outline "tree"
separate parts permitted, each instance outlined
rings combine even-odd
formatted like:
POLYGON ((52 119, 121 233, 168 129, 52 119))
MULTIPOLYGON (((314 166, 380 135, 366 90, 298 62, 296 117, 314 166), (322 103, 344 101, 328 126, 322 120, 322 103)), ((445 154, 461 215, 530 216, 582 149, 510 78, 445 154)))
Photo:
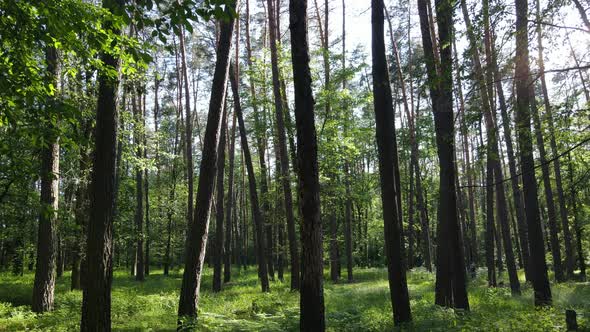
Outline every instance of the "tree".
POLYGON ((195 203, 195 211, 193 220, 189 225, 186 243, 185 264, 178 311, 179 321, 179 327, 183 326, 182 318, 196 319, 199 299, 200 285, 207 241, 207 237, 216 171, 217 151, 220 135, 221 116, 226 90, 227 77, 229 68, 229 56, 234 26, 234 18, 232 13, 238 8, 239 0, 237 0, 225 9, 225 14, 231 18, 220 22, 219 42, 217 48, 217 55, 211 91, 207 124, 203 144, 203 150, 200 168, 197 195, 195 203))
POLYGON ((372 48, 373 88, 376 130, 376 137, 378 149, 384 227, 385 245, 390 293, 393 311, 394 324, 398 324, 411 321, 411 314, 406 276, 406 270, 402 238, 402 221, 398 219, 400 214, 398 210, 397 199, 401 194, 396 183, 400 180, 395 171, 396 165, 394 160, 397 155, 393 108, 393 102, 385 52, 384 31, 384 6, 382 0, 372 0, 371 6, 372 10, 372 48))
MULTIPOLYGON (((90 188, 90 214, 88 230, 86 255, 87 265, 87 277, 83 293, 82 311, 80 327, 82 331, 111 331, 111 286, 112 282, 113 226, 116 170, 118 120, 117 95, 119 78, 111 76, 102 70, 98 77, 98 92, 94 158, 90 188)), ((119 59, 111 53, 103 52, 100 56, 102 61, 107 67, 117 72, 119 67, 119 59)), ((123 0, 103 0, 103 8, 112 13, 120 13, 125 5, 123 0)), ((116 37, 121 31, 121 26, 112 23, 106 23, 105 29, 110 30, 116 37)))
MULTIPOLYGON (((34 284, 32 306, 33 311, 40 313, 53 310, 56 273, 57 241, 57 218, 59 195, 59 167, 60 151, 59 138, 55 128, 52 124, 47 130, 45 146, 42 150, 41 175, 41 209, 39 217, 39 226, 37 248, 35 277, 34 284)), ((47 80, 57 88, 60 73, 59 68, 58 50, 54 47, 48 46, 45 53, 47 65, 47 80)), ((59 105, 57 96, 49 98, 46 111, 49 117, 57 112, 59 105)), ((55 119, 49 119, 48 123, 54 123, 55 119)))
POLYGON ((230 67, 230 80, 234 101, 234 108, 238 121, 240 132, 241 143, 245 165, 247 169, 249 186, 249 190, 251 201, 251 207, 254 224, 256 239, 256 257, 258 264, 258 274, 261 284, 262 292, 270 292, 267 270, 267 265, 265 253, 264 230, 263 231, 264 219, 260 209, 253 165, 247 139, 246 132, 239 95, 237 77, 234 69, 230 67))
POLYGON ((323 265, 322 226, 320 217, 319 174, 317 159, 317 140, 314 115, 314 101, 311 86, 311 75, 309 65, 309 54, 307 24, 307 0, 290 0, 289 7, 290 19, 291 51, 295 92, 295 113, 298 150, 297 148, 299 187, 299 200, 302 217, 301 237, 302 245, 302 267, 300 303, 300 329, 307 331, 325 331, 324 301, 323 292, 323 265))
POLYGON ((516 44, 515 67, 516 95, 516 125, 520 155, 520 160, 522 172, 525 209, 529 234, 530 258, 530 268, 534 292, 535 306, 551 305, 551 290, 549 285, 541 225, 537 192, 537 184, 535 179, 533 153, 532 139, 530 127, 531 123, 530 101, 530 75, 528 41, 528 2, 524 0, 515 0, 516 12, 516 44))
POLYGON ((460 227, 457 215, 457 201, 455 183, 456 172, 454 160, 454 138, 452 88, 452 58, 451 54, 452 14, 453 10, 451 2, 447 0, 436 0, 436 6, 440 51, 440 67, 436 68, 436 57, 432 42, 431 27, 428 18, 428 8, 425 0, 418 0, 418 6, 422 38, 433 109, 435 126, 437 150, 439 160, 440 176, 439 191, 446 194, 441 195, 438 205, 437 252, 437 263, 435 303, 439 305, 459 308, 469 310, 465 279, 465 266, 462 240, 460 234, 460 227))
POLYGON ((221 123, 221 131, 218 149, 217 166, 217 178, 216 189, 217 193, 216 208, 216 219, 214 253, 213 291, 217 292, 221 291, 221 286, 222 262, 224 254, 224 181, 226 140, 227 126, 227 107, 224 107, 221 123))

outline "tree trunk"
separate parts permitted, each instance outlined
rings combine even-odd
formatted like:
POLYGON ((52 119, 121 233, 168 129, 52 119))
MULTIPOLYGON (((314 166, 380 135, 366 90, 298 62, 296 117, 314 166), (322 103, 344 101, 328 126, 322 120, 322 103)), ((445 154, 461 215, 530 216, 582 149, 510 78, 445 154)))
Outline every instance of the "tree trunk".
MULTIPOLYGON (((144 212, 143 207, 143 171, 139 165, 136 165, 135 169, 136 187, 136 198, 135 221, 136 233, 135 278, 138 281, 144 281, 144 261, 143 244, 144 240, 143 227, 144 212)), ((136 150, 136 156, 139 161, 143 158, 142 136, 145 128, 142 127, 143 117, 141 113, 141 105, 137 105, 137 101, 141 100, 139 95, 139 87, 135 86, 132 97, 132 107, 134 119, 134 130, 133 134, 134 140, 134 147, 136 150)))
POLYGON ((455 184, 456 171, 454 161, 454 129, 452 93, 452 60, 450 43, 452 34, 452 6, 449 0, 437 0, 436 5, 438 29, 440 37, 440 73, 437 78, 437 69, 435 65, 435 53, 432 42, 428 20, 428 12, 426 0, 419 0, 418 5, 422 37, 433 109, 437 146, 440 168, 440 193, 437 236, 437 266, 435 294, 435 304, 469 310, 469 306, 467 294, 464 256, 459 221, 457 215, 457 200, 455 184))
POLYGON ((306 331, 325 331, 325 326, 323 286, 323 262, 322 229, 320 214, 320 197, 319 172, 317 158, 317 141, 314 116, 314 102, 311 85, 311 75, 309 65, 309 53, 307 23, 307 0, 291 0, 289 5, 290 19, 291 47, 295 96, 295 112, 298 146, 297 150, 299 177, 299 200, 302 217, 301 237, 302 245, 302 268, 300 304, 300 329, 306 331))
POLYGON ((530 261, 528 230, 522 195, 519 182, 520 175, 517 173, 515 153, 514 153, 512 137, 511 120, 508 113, 502 85, 502 79, 497 62, 497 57, 495 49, 495 43, 493 40, 491 45, 492 51, 492 67, 494 71, 494 79, 499 103, 506 148, 508 159, 510 176, 514 205, 516 212, 517 223, 523 262, 526 280, 531 280, 529 261, 530 261))
POLYGON ((571 199, 571 203, 572 211, 574 215, 574 226, 576 234, 576 241, 578 261, 578 266, 580 270, 580 280, 585 282, 586 278, 586 267, 583 247, 582 245, 583 233, 583 229, 580 223, 577 208, 577 198, 576 185, 574 181, 574 174, 572 162, 571 158, 571 154, 568 154, 569 164, 568 162, 569 170, 570 181, 571 199))
POLYGON ((539 158, 541 165, 543 184, 545 195, 545 199, 547 210, 547 222, 549 227, 550 245, 553 261, 553 268, 556 282, 563 282, 564 278, 561 257, 560 245, 559 243, 557 217, 554 200, 553 192, 551 184, 551 176, 544 143, 543 130, 540 119, 538 107, 535 98, 533 85, 531 85, 529 89, 532 114, 537 146, 539 151, 539 158))
MULTIPOLYGON (((566 200, 562 183, 561 166, 560 159, 556 157, 553 162, 555 176, 555 180, 560 211, 561 223, 562 221, 563 238, 565 250, 565 265, 566 275, 569 280, 574 277, 574 261, 572 243, 568 220, 568 212, 566 206, 566 200)), ((557 146, 555 135, 554 120, 552 113, 552 109, 549 98, 545 75, 545 68, 544 63, 542 29, 540 22, 541 18, 540 11, 540 2, 537 0, 537 29, 538 55, 539 71, 542 91, 546 116, 545 116, 549 129, 551 153, 555 158, 559 153, 557 146)))
POLYGON ((263 228, 265 224, 264 218, 260 210, 256 185, 256 180, 247 139, 245 126, 239 97, 238 82, 234 69, 230 67, 230 78, 233 95, 236 114, 240 131, 241 144, 248 175, 249 189, 251 201, 251 207, 254 224, 256 240, 256 257, 258 265, 258 276, 261 282, 261 287, 263 292, 270 292, 266 259, 265 252, 264 233, 263 228))
POLYGON ((400 214, 398 210, 399 206, 397 203, 400 192, 397 184, 400 180, 396 173, 395 155, 397 155, 394 118, 393 102, 385 52, 384 31, 384 5, 382 0, 372 0, 372 48, 373 86, 376 129, 376 137, 378 149, 381 190, 385 238, 385 250, 388 266, 388 275, 394 322, 398 324, 411 321, 411 314, 406 276, 406 270, 402 236, 402 222, 399 218, 400 214))
POLYGON ((516 12, 516 46, 515 69, 516 97, 516 124, 518 139, 518 144, 520 148, 520 159, 523 177, 523 183, 526 215, 529 234, 530 258, 530 268, 534 291, 535 305, 542 306, 551 304, 551 292, 547 272, 545 257, 537 191, 537 184, 535 178, 532 139, 530 128, 531 123, 530 112, 531 99, 530 88, 531 83, 530 78, 528 41, 528 0, 515 0, 516 12))
MULTIPOLYGON (((51 125, 46 136, 46 145, 41 152, 41 195, 37 249, 35 276, 33 288, 32 311, 39 313, 53 310, 56 273, 57 243, 57 227, 59 192, 59 139, 56 128, 51 125)), ((58 51, 53 47, 47 47, 45 54, 47 65, 47 77, 50 83, 57 88, 59 79, 59 68, 58 51)), ((46 106, 48 114, 56 114, 59 101, 54 97, 50 97, 46 106)))
POLYGON ((216 189, 217 193, 216 208, 215 242, 214 248, 215 250, 213 257, 214 261, 213 284, 213 292, 217 292, 221 291, 222 263, 224 254, 224 177, 225 155, 226 145, 227 123, 227 102, 226 100, 222 117, 220 138, 218 148, 216 189))
MULTIPOLYGON (((117 149, 118 112, 117 107, 117 95, 119 79, 110 77, 104 72, 100 71, 98 77, 97 115, 96 121, 94 159, 90 192, 90 202, 86 258, 87 264, 87 275, 83 295, 81 322, 80 331, 102 331, 107 332, 111 330, 111 295, 112 273, 112 254, 113 244, 112 240, 115 188, 117 149)), ((109 53, 101 53, 102 64, 117 72, 120 64, 119 59, 109 53)), ((123 10, 124 2, 120 0, 104 0, 102 7, 112 13, 118 13, 123 10)), ((121 30, 111 26, 108 21, 104 29, 111 29, 116 36, 121 30)))
MULTIPOLYGON (((186 317, 190 320, 197 318, 197 311, 202 271, 205 255, 215 176, 216 172, 217 151, 220 134, 222 108, 226 93, 227 78, 229 67, 229 56, 234 25, 234 16, 228 20, 224 20, 220 22, 219 42, 217 48, 217 55, 211 90, 211 96, 209 106, 208 119, 204 138, 202 158, 200 166, 198 190, 195 204, 196 208, 193 221, 189 224, 186 244, 185 263, 178 313, 179 319, 179 327, 183 326, 181 318, 186 317)), ((237 0, 234 8, 230 5, 225 9, 228 15, 239 7, 239 0, 237 0)))
MULTIPOLYGON (((233 209, 235 204, 234 195, 234 171, 235 149, 236 116, 236 112, 233 113, 232 128, 230 133, 229 155, 228 191, 226 206, 225 240, 224 263, 224 283, 230 282, 231 276, 231 255, 233 251, 237 249, 237 246, 232 246, 232 229, 233 225, 232 221, 233 213, 233 209)), ((237 237, 237 234, 233 235, 237 237)))
MULTIPOLYGON (((496 201, 498 212, 498 226, 499 230, 498 235, 502 234, 502 241, 497 240, 499 270, 502 270, 500 243, 503 243, 505 251, 507 267, 510 281, 511 291, 513 295, 520 295, 520 285, 516 269, 516 265, 509 228, 508 211, 503 182, 503 174, 500 160, 499 147, 496 122, 496 113, 493 109, 492 97, 490 93, 491 86, 486 86, 486 82, 477 46, 477 42, 470 19, 467 7, 466 0, 461 0, 461 5, 472 50, 473 59, 476 78, 475 82, 479 89, 483 104, 484 116, 488 138, 488 161, 492 163, 496 193, 496 201)), ((484 1, 483 12, 486 33, 485 37, 489 37, 485 41, 487 52, 487 61, 491 64, 491 51, 489 36, 489 24, 488 1, 484 1)))
MULTIPOLYGON (((495 264, 494 259, 494 226, 495 222, 494 213, 494 206, 493 175, 493 168, 490 155, 488 153, 486 164, 486 217, 485 238, 486 260, 488 287, 497 287, 495 264)), ((500 250, 497 255, 501 255, 500 250)))

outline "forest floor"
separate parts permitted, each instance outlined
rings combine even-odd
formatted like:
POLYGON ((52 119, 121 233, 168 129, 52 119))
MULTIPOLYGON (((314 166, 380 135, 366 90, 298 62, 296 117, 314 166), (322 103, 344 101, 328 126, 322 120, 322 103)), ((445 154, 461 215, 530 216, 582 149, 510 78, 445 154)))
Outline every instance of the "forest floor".
MULTIPOLYGON (((545 309, 534 309, 530 285, 523 285, 523 296, 511 297, 508 286, 490 290, 485 283, 485 270, 480 270, 476 279, 470 281, 469 290, 471 312, 458 312, 434 306, 434 275, 419 269, 407 274, 414 322, 403 329, 418 331, 554 331, 565 330, 565 309, 576 309, 581 328, 590 330, 590 283, 565 283, 552 285, 554 307, 545 309)), ((255 268, 251 267, 246 271, 233 270, 232 282, 224 285, 222 292, 216 294, 211 291, 212 269, 206 269, 202 287, 198 327, 198 331, 298 331, 299 310, 298 293, 289 292, 289 282, 271 282, 271 293, 264 294, 260 292, 255 268)), ((163 276, 161 270, 156 270, 142 283, 136 281, 125 271, 115 271, 112 299, 112 313, 113 329, 117 331, 175 331, 178 299, 182 276, 177 270, 168 277, 163 276)), ((327 327, 328 331, 394 331, 386 269, 354 269, 355 283, 339 283, 325 282, 325 296, 327 327)), ((80 311, 82 296, 81 291, 69 291, 69 274, 59 279, 56 288, 55 302, 56 310, 45 315, 36 315, 30 311, 33 273, 27 273, 22 277, 0 272, 0 331, 62 331, 79 330, 80 311)))

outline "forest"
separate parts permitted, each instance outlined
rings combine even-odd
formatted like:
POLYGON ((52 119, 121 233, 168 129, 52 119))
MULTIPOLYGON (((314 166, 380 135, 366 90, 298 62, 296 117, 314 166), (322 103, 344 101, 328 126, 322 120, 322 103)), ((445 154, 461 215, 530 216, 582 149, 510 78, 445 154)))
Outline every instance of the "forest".
POLYGON ((590 283, 586 276, 590 241, 590 0, 0 0, 0 331, 590 331, 590 283))

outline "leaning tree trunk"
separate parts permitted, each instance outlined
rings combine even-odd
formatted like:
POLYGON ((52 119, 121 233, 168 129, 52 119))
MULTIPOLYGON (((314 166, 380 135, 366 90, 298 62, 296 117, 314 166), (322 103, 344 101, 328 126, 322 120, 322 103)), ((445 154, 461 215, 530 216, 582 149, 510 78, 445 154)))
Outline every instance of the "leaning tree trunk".
MULTIPOLYGON (((461 0, 461 5, 470 43, 472 50, 473 59, 476 78, 475 82, 479 89, 483 104, 484 117, 486 125, 486 132, 488 136, 488 162, 491 162, 494 176, 495 184, 499 226, 502 237, 502 241, 497 241, 498 246, 503 241, 505 252, 507 265, 512 295, 520 295, 520 284, 518 278, 509 225, 508 217, 508 211, 503 182, 503 174, 500 159, 498 138, 495 111, 493 111, 492 101, 490 92, 491 86, 486 86, 486 81, 481 63, 479 52, 477 49, 477 42, 470 19, 467 7, 466 0, 461 0)), ((484 1, 483 12, 484 10, 484 20, 488 20, 488 2, 484 1)), ((501 258, 501 251, 498 251, 498 258, 501 258)), ((486 38, 489 33, 486 25, 486 38)), ((488 53, 488 61, 492 55, 488 53)), ((488 39, 485 46, 489 46, 488 39)))
MULTIPOLYGON (((114 204, 117 150, 117 135, 118 125, 117 95, 119 79, 110 77, 106 72, 100 71, 98 77, 98 91, 94 157, 90 195, 90 215, 88 229, 86 258, 87 264, 87 271, 83 294, 81 321, 80 327, 81 331, 103 331, 107 332, 111 330, 111 301, 113 233, 114 204)), ((107 67, 117 72, 120 64, 119 59, 110 53, 106 52, 101 54, 102 63, 107 67)), ((112 13, 118 13, 122 11, 124 6, 124 0, 104 0, 102 7, 112 13)), ((112 30, 116 36, 120 33, 119 28, 113 27, 108 22, 104 28, 112 30)))
POLYGON ((376 128, 376 137, 378 149, 381 192, 383 211, 385 246, 385 251, 388 267, 388 275, 394 322, 397 324, 412 321, 406 275, 406 270, 402 237, 402 222, 399 218, 400 214, 398 210, 398 198, 401 194, 396 184, 400 180, 395 169, 395 157, 397 153, 394 120, 393 100, 392 96, 385 51, 384 32, 384 5, 382 0, 372 0, 372 49, 373 87, 376 128))
POLYGON ((222 263, 224 252, 224 177, 225 155, 226 143, 227 121, 227 107, 224 107, 221 125, 220 141, 218 147, 216 190, 217 191, 216 210, 216 215, 214 255, 213 290, 215 292, 221 291, 221 285, 222 263))
MULTIPOLYGON (((269 26, 269 32, 271 55, 272 78, 273 84, 273 91, 275 103, 276 123, 278 139, 281 178, 282 179, 288 235, 291 260, 291 270, 297 272, 298 268, 294 267, 299 263, 294 258, 298 256, 298 251, 295 230, 295 219, 293 211, 292 195, 289 168, 289 160, 286 139, 287 141, 284 119, 283 100, 281 93, 276 38, 277 40, 277 30, 275 16, 275 12, 272 0, 268 0, 269 26)), ((298 278, 298 274, 294 274, 291 279, 291 289, 297 289, 297 283, 292 280, 298 278)))
POLYGON ((307 26, 307 0, 290 0, 289 8, 290 18, 291 50, 295 96, 295 113, 298 149, 297 150, 299 177, 299 200, 302 217, 301 237, 302 243, 302 268, 300 303, 300 329, 306 331, 325 331, 323 284, 323 265, 322 226, 320 216, 320 197, 319 172, 317 158, 317 140, 314 115, 314 101, 312 92, 307 26))
MULTIPOLYGON (((46 144, 41 153, 41 211, 39 217, 39 224, 37 248, 35 276, 33 289, 32 310, 39 313, 53 310, 56 273, 57 243, 57 226, 59 190, 59 138, 57 134, 57 128, 52 127, 47 129, 46 144)), ((46 51, 47 73, 48 80, 54 87, 58 87, 59 74, 58 53, 54 47, 48 47, 46 51)), ((48 114, 57 114, 58 99, 53 97, 48 100, 48 114)))
MULTIPOLYGON (((565 265, 566 275, 568 279, 572 279, 574 275, 574 260, 571 235, 568 219, 568 212, 566 206, 566 200, 562 182, 561 167, 560 158, 555 158, 553 162, 558 200, 563 233, 563 239, 565 250, 565 265)), ((547 85, 545 77, 544 54, 542 31, 540 9, 540 1, 537 0, 537 27, 538 55, 539 71, 547 123, 549 130, 551 151, 554 157, 557 157, 558 153, 557 145, 555 136, 554 119, 552 113, 552 109, 549 98, 547 85)))
POLYGON ((229 55, 231 47, 234 19, 231 13, 238 8, 239 0, 235 4, 226 8, 226 14, 233 18, 226 20, 221 20, 220 25, 219 42, 217 48, 217 56, 212 84, 207 124, 204 137, 202 158, 200 168, 194 218, 189 225, 186 243, 185 264, 178 311, 179 321, 179 327, 182 326, 182 318, 196 319, 199 300, 200 286, 205 255, 211 208, 216 171, 217 151, 220 135, 221 115, 226 92, 227 79, 229 67, 229 55))
POLYGON ((548 305, 552 303, 551 292, 547 272, 545 257, 537 191, 537 184, 535 178, 533 153, 532 136, 530 128, 531 122, 530 104, 531 106, 529 57, 528 42, 528 0, 515 0, 516 10, 516 46, 515 69, 516 95, 516 126, 520 151, 520 159, 522 171, 526 218, 529 232, 530 262, 530 268, 534 292, 535 305, 539 306, 548 305))
POLYGON ((265 253, 264 233, 263 229, 264 225, 264 218, 259 205, 258 195, 256 187, 256 180, 252 161, 247 139, 246 132, 239 95, 238 82, 236 73, 233 68, 230 68, 230 81, 233 94, 235 110, 238 121, 240 132, 241 143, 245 165, 247 169, 249 186, 249 190, 251 201, 251 207, 254 224, 256 241, 256 258, 258 265, 258 276, 261 282, 261 287, 263 292, 269 292, 269 278, 265 253))

